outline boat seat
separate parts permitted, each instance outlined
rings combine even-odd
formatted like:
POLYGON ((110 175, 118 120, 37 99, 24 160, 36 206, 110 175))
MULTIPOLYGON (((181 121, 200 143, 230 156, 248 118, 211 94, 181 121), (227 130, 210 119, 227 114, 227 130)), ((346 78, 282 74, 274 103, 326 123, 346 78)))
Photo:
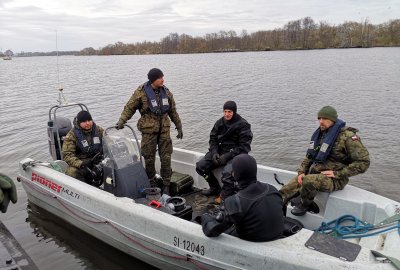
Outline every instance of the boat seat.
POLYGON ((54 161, 55 160, 62 160, 61 153, 62 148, 65 138, 68 133, 72 128, 72 124, 70 120, 68 118, 64 117, 57 117, 55 123, 54 120, 49 121, 48 126, 48 133, 49 145, 50 153, 52 156, 54 161), (57 137, 57 129, 58 131, 58 136, 60 137, 57 137))

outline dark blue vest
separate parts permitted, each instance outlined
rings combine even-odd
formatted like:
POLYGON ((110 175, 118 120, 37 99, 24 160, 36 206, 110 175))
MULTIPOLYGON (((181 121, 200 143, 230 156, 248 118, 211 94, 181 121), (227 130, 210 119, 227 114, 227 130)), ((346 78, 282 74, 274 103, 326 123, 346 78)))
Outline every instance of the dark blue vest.
POLYGON ((74 128, 74 133, 77 139, 77 145, 81 153, 87 154, 91 157, 92 157, 101 151, 102 144, 100 139, 100 135, 98 131, 95 123, 93 123, 91 134, 92 140, 91 145, 86 139, 86 137, 82 130, 75 127, 74 128))
POLYGON ((154 90, 151 86, 150 82, 146 82, 144 85, 144 89, 148 100, 149 106, 150 111, 155 114, 158 115, 162 115, 170 112, 170 106, 169 101, 165 87, 163 87, 159 89, 160 97, 160 104, 158 103, 155 91, 154 90))
POLYGON ((311 138, 309 149, 307 151, 307 157, 313 160, 313 162, 318 163, 326 161, 326 160, 330 153, 338 135, 341 129, 345 126, 345 122, 339 119, 338 118, 334 125, 328 129, 326 134, 320 144, 320 141, 322 133, 319 127, 314 133, 311 138))

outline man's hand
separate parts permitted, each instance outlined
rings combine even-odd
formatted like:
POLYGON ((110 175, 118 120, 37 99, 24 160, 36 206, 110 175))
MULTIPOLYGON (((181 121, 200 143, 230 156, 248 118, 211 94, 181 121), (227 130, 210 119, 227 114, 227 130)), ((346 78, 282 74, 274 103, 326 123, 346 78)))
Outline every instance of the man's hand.
POLYGON ((335 176, 334 171, 330 170, 328 171, 323 171, 320 173, 330 178, 335 178, 335 176))
POLYGON ((124 126, 125 122, 121 119, 120 118, 116 125, 116 129, 118 129, 119 130, 124 128, 124 126))
POLYGON ((81 165, 80 167, 81 169, 88 168, 92 167, 93 165, 93 161, 90 159, 86 160, 84 160, 81 165))
POLYGON ((176 138, 181 139, 183 138, 183 135, 182 126, 176 128, 178 132, 178 136, 177 134, 176 138))
POLYGON ((297 180, 300 186, 302 185, 303 179, 303 177, 306 175, 303 173, 299 175, 298 176, 297 180))
POLYGON ((215 166, 219 166, 221 164, 219 163, 220 155, 217 153, 215 153, 212 158, 213 163, 215 166))
POLYGON ((12 179, 5 175, 0 173, 0 211, 4 213, 6 212, 10 201, 14 203, 14 205, 17 201, 17 194, 16 187, 12 179))
POLYGON ((232 156, 231 152, 227 152, 229 153, 226 153, 222 155, 219 156, 219 165, 226 165, 228 162, 232 157, 232 156))

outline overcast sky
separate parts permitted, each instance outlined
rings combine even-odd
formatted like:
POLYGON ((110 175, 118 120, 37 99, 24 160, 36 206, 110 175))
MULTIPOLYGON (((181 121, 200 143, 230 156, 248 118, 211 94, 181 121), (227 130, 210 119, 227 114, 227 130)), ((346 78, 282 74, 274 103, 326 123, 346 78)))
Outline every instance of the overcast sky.
POLYGON ((170 33, 187 34, 193 36, 203 36, 207 33, 232 30, 236 31, 238 35, 245 29, 249 33, 261 30, 270 30, 283 27, 287 22, 310 16, 316 22, 325 21, 333 25, 341 24, 346 21, 355 21, 360 22, 368 18, 372 24, 377 24, 400 18, 400 0, 218 0, 114 0, 0 0, 0 47, 3 51, 10 49, 15 53, 23 51, 54 51, 56 47, 56 31, 58 38, 58 50, 80 50, 87 47, 99 48, 120 41, 126 43, 132 43, 146 40, 151 41, 158 41, 170 33))

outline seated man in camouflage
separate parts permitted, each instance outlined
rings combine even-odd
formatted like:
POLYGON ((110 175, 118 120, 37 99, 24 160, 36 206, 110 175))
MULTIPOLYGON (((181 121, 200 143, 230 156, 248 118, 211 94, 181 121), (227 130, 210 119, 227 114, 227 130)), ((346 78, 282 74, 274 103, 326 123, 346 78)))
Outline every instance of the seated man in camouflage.
POLYGON ((370 164, 369 154, 367 150, 356 133, 358 130, 350 127, 346 127, 346 123, 338 118, 336 110, 330 106, 324 106, 318 113, 319 127, 312 136, 306 156, 298 170, 298 175, 280 189, 285 204, 299 193, 301 198, 301 203, 290 211, 293 215, 300 216, 304 215, 311 206, 318 191, 329 192, 343 189, 349 181, 349 177, 363 173, 367 170, 370 164))
POLYGON ((93 185, 93 176, 89 173, 95 163, 95 159, 102 151, 102 146, 103 128, 102 128, 94 123, 90 114, 88 111, 80 111, 74 120, 74 126, 66 136, 62 149, 63 159, 69 166, 66 172, 66 174, 80 180, 93 185))

